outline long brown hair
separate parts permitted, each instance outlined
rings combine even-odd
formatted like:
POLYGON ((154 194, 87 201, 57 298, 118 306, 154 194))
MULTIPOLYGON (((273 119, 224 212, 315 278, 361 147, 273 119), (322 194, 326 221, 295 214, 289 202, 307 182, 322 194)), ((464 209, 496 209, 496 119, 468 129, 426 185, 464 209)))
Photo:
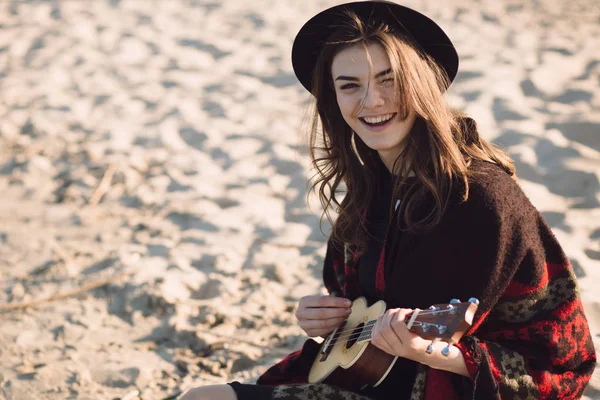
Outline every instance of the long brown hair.
POLYGON ((403 196, 398 219, 408 231, 415 233, 428 231, 440 222, 448 206, 453 186, 460 187, 462 200, 467 200, 469 191, 468 177, 470 173, 468 167, 473 159, 494 162, 511 175, 515 175, 514 163, 506 153, 480 137, 475 122, 460 112, 449 108, 442 94, 449 85, 447 75, 439 66, 404 35, 396 32, 387 23, 367 24, 352 12, 346 12, 347 18, 330 38, 321 53, 313 77, 313 95, 315 99, 309 132, 309 144, 312 164, 316 172, 310 192, 317 192, 326 216, 333 225, 332 237, 337 244, 344 243, 358 247, 360 254, 366 250, 367 236, 365 225, 365 212, 377 188, 378 177, 384 167, 376 150, 370 149, 351 129, 343 118, 337 103, 331 72, 332 61, 340 51, 351 46, 364 46, 375 43, 382 46, 388 56, 394 77, 394 85, 398 96, 399 116, 407 119, 410 109, 414 110, 417 116, 414 126, 406 139, 408 142, 394 164, 393 171, 396 177, 393 198, 403 196), (416 212, 417 205, 429 204, 428 210, 416 212), (410 172, 417 177, 409 183, 405 178, 410 172), (334 223, 331 210, 339 213, 334 223), (345 191, 345 195, 341 203, 338 196, 345 191))

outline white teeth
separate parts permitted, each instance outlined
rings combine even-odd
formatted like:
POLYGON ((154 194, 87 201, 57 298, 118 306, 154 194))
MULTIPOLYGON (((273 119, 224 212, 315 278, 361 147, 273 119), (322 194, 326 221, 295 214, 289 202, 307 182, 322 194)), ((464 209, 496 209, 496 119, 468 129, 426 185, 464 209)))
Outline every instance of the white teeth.
POLYGON ((392 118, 394 114, 395 113, 393 113, 382 116, 374 117, 365 117, 363 118, 367 123, 374 124, 383 122, 388 120, 392 118))

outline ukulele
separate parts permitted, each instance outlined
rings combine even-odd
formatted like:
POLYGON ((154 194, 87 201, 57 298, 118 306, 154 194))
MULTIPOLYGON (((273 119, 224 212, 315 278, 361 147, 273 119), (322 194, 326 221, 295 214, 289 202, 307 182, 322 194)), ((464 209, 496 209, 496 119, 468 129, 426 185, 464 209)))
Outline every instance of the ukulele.
MULTIPOLYGON (((388 354, 370 343, 372 330, 378 318, 386 312, 386 303, 381 300, 368 307, 365 297, 360 297, 353 301, 351 314, 347 320, 330 334, 323 342, 309 373, 308 380, 311 383, 323 382, 347 389, 358 390, 368 386, 376 387, 384 380, 394 365, 398 357, 388 354)), ((472 323, 479 301, 472 297, 467 303, 453 298, 450 303, 432 305, 428 310, 416 310, 404 319, 408 329, 425 339, 433 341, 427 348, 427 353, 432 353, 434 342, 441 341, 448 343, 441 353, 448 356, 452 344, 457 343, 472 323)))

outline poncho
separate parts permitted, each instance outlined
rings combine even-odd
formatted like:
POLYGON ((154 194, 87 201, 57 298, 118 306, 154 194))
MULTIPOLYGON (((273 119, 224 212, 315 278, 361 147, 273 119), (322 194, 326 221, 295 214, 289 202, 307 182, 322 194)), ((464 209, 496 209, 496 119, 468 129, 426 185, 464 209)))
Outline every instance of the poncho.
MULTIPOLYGON (((465 377, 420 365, 413 386, 411 400, 448 399, 575 399, 581 397, 595 367, 596 356, 572 267, 551 230, 514 180, 495 164, 474 160, 469 168, 476 173, 469 179, 469 200, 452 202, 438 225, 427 233, 417 234, 406 232, 395 236, 396 240, 386 243, 377 270, 377 289, 389 308, 426 308, 432 304, 448 302, 452 298, 477 298, 481 301, 472 327, 456 346, 462 351, 471 378, 465 377)), ((352 300, 361 295, 357 275, 358 252, 350 246, 337 246, 329 240, 323 271, 324 284, 331 295, 347 297, 352 300)), ((308 372, 320 346, 310 338, 303 347, 266 371, 256 383, 263 385, 285 385, 306 383, 308 372)), ((318 394, 317 387, 309 389, 318 394)))

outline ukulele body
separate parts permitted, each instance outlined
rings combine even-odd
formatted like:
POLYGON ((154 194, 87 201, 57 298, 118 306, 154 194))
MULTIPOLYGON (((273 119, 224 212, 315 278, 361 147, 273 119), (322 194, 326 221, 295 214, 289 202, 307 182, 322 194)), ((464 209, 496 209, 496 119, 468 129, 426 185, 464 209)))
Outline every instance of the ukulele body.
MULTIPOLYGON (((360 297, 353 301, 351 314, 345 323, 332 332, 322 344, 309 373, 308 380, 311 383, 323 382, 356 391, 368 386, 377 386, 386 378, 398 358, 387 354, 370 343, 372 330, 378 318, 386 312, 386 304, 380 300, 368 308, 365 297, 360 297)), ((479 302, 476 298, 470 298, 466 303, 454 298, 448 303, 431 305, 427 310, 414 309, 404 320, 408 329, 426 340, 432 340, 426 351, 430 354, 434 349, 434 342, 441 341, 449 344, 441 351, 442 355, 448 356, 452 344, 457 343, 472 325, 479 302)))
POLYGON ((365 297, 360 297, 353 302, 351 314, 345 323, 329 335, 323 343, 319 352, 311 368, 308 379, 310 383, 322 382, 353 390, 358 390, 368 386, 378 386, 386 377, 395 363, 397 357, 388 354, 371 344, 369 338, 361 341, 361 333, 365 324, 376 319, 385 313, 386 309, 385 302, 379 301, 368 307, 365 297))

